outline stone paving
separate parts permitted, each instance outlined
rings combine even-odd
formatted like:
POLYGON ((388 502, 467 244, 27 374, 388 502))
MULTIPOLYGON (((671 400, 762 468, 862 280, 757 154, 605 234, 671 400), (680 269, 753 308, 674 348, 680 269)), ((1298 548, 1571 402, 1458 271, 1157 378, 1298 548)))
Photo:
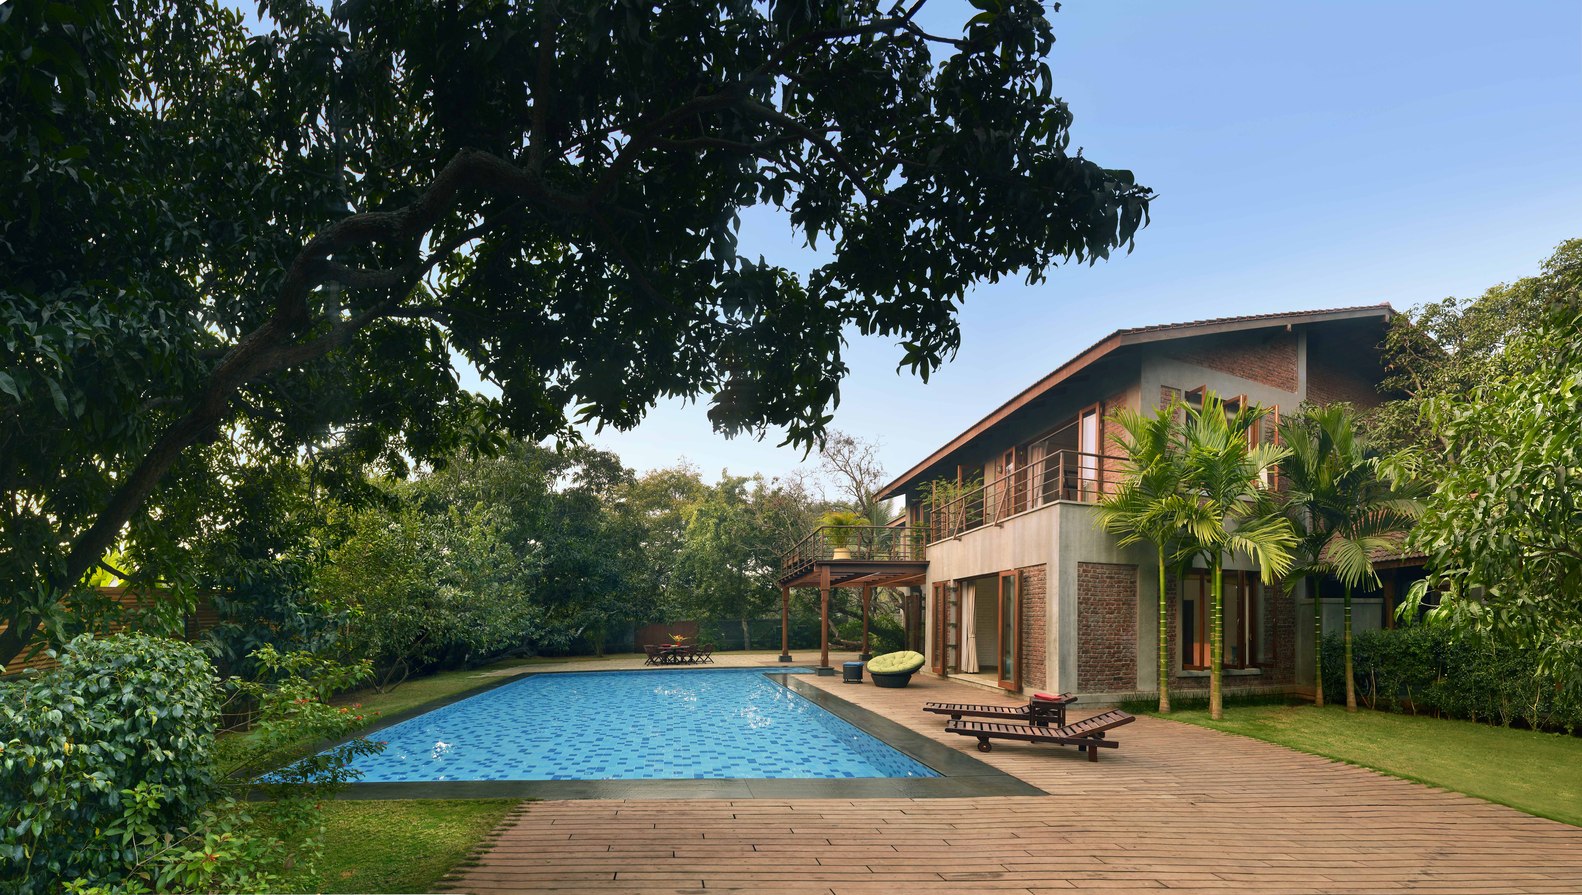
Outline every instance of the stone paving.
POLYGON ((809 679, 818 686, 1043 788, 1048 796, 948 799, 686 800, 530 802, 505 822, 474 865, 459 869, 448 885, 453 891, 483 894, 527 892, 672 893, 751 892, 828 895, 997 892, 1052 893, 1072 890, 1295 893, 1367 893, 1582 892, 1582 829, 1258 741, 1164 720, 1143 717, 1113 735, 1122 745, 1091 764, 1075 750, 1005 743, 981 756, 970 739, 942 734, 943 720, 918 711, 924 701, 1014 702, 983 689, 922 675, 898 691, 843 684, 836 678, 809 679))

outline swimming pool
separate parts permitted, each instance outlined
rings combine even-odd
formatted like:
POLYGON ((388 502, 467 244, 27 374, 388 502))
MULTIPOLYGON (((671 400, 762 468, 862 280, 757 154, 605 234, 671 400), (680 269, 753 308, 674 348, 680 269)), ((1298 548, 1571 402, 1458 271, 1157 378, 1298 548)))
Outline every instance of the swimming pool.
POLYGON ((937 777, 938 773, 807 700, 765 675, 806 669, 693 669, 681 670, 539 674, 517 680, 375 732, 369 738, 388 743, 382 754, 361 757, 352 764, 366 782, 527 780, 806 779, 937 777))

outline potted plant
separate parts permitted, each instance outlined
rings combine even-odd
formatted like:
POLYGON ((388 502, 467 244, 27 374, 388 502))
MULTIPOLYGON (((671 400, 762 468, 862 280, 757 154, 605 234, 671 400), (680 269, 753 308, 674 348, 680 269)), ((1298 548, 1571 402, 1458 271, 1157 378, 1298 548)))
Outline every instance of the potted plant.
POLYGON ((867 670, 876 686, 884 688, 902 688, 906 686, 913 674, 922 668, 926 658, 920 653, 913 651, 900 651, 877 656, 867 662, 867 670))
POLYGON ((830 511, 822 517, 821 524, 825 530, 825 537, 832 549, 831 558, 837 560, 852 559, 850 547, 852 538, 867 521, 863 516, 851 511, 830 511))

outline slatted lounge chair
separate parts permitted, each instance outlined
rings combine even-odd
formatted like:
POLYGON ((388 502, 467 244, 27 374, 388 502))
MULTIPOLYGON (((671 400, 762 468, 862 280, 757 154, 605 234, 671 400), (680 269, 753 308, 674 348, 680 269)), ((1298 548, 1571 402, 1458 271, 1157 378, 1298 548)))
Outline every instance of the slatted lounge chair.
POLYGON ((1028 723, 1032 713, 1031 722, 1047 726, 1051 724, 1058 727, 1064 725, 1067 706, 1077 701, 1077 697, 1067 694, 1054 695, 1046 694, 1035 694, 1028 704, 1014 706, 929 702, 924 704, 923 711, 949 716, 951 720, 959 720, 964 717, 983 717, 1012 722, 1028 723))
POLYGON ((1088 753, 1089 761, 1098 761, 1098 748, 1117 748, 1119 743, 1105 738, 1106 731, 1133 722, 1135 717, 1116 709, 1078 722, 1057 727, 987 721, 952 720, 946 723, 945 732, 978 738, 977 749, 982 752, 992 752, 991 738, 1036 743, 1052 743, 1060 745, 1074 745, 1088 753))

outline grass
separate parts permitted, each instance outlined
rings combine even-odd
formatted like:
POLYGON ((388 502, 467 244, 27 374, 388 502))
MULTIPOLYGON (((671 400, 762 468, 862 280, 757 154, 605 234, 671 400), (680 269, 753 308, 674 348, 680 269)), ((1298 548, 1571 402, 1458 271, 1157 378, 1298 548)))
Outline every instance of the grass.
POLYGON ((391 800, 387 801, 337 801, 324 804, 325 852, 314 873, 285 878, 281 891, 336 893, 367 892, 432 892, 440 879, 467 857, 519 802, 514 800, 391 800))
POLYGON ((1189 707, 1160 717, 1242 735, 1473 796, 1572 825, 1582 825, 1582 737, 1489 726, 1472 722, 1363 710, 1351 715, 1339 707, 1303 705, 1259 705, 1228 707, 1224 721, 1210 721, 1206 708, 1189 707))

